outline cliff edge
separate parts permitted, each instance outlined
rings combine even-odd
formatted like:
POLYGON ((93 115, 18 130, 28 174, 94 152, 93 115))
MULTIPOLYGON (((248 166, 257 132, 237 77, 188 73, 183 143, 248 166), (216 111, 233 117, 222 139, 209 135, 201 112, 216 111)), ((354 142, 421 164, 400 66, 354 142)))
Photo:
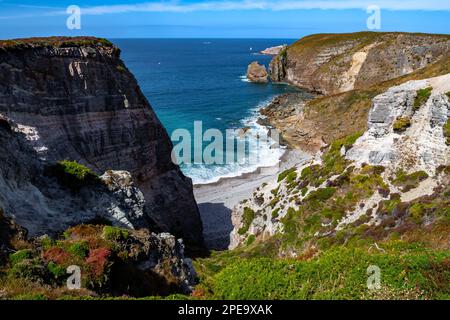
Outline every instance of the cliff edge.
MULTIPOLYGON (((120 50, 107 40, 87 37, 70 38, 54 37, 0 41, 0 114, 7 118, 3 123, 10 123, 16 135, 25 141, 29 158, 34 162, 22 162, 33 173, 25 177, 11 161, 9 166, 1 166, 3 181, 9 190, 17 190, 24 185, 18 182, 22 178, 35 188, 36 184, 28 179, 39 177, 43 169, 65 159, 78 162, 100 175, 109 170, 121 170, 129 172, 135 185, 143 194, 145 204, 137 227, 150 227, 156 230, 167 231, 193 244, 202 244, 202 226, 197 206, 193 196, 191 180, 183 175, 179 168, 171 162, 172 145, 168 135, 141 91, 134 76, 130 73, 120 58, 120 50)), ((88 207, 82 210, 78 207, 64 206, 45 196, 39 199, 24 201, 17 192, 0 197, 5 214, 23 222, 29 228, 34 224, 46 226, 48 230, 32 229, 34 234, 64 230, 64 225, 56 222, 69 219, 74 212, 85 212, 88 216, 96 210, 88 207)), ((78 220, 70 223, 81 223, 86 218, 81 214, 78 220)), ((3 153, 12 152, 6 148, 3 153)))
POLYGON ((284 82, 326 95, 335 94, 352 90, 366 88, 372 85, 403 76, 425 67, 431 63, 441 59, 450 50, 450 36, 446 35, 382 32, 360 32, 345 34, 319 34, 307 36, 284 49, 273 59, 270 65, 270 75, 273 82, 284 82))

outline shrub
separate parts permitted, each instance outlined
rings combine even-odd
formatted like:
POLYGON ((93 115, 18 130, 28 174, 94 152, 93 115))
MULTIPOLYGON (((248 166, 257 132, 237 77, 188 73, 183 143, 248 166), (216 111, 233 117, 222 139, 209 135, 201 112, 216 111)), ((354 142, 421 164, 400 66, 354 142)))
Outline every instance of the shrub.
POLYGON ((256 239, 255 235, 251 234, 252 235, 249 235, 248 239, 247 237, 246 245, 248 245, 248 246, 252 244, 256 239))
POLYGON ((52 261, 50 261, 47 266, 47 268, 50 273, 55 279, 59 279, 65 276, 66 274, 66 270, 64 267, 57 264, 52 261))
POLYGON ((105 226, 103 229, 103 237, 104 239, 114 241, 123 240, 127 239, 129 235, 129 231, 127 230, 116 227, 109 226, 105 226))
POLYGON ((76 242, 70 245, 68 249, 68 252, 77 257, 83 259, 86 257, 89 251, 89 246, 87 242, 85 241, 78 241, 80 242, 76 242))
POLYGON ((93 184, 98 183, 99 179, 98 175, 96 174, 90 169, 76 162, 76 161, 63 160, 60 161, 49 169, 51 174, 55 176, 60 184, 69 188, 74 189, 79 189, 82 187, 93 184))
POLYGON ((286 178, 286 182, 289 184, 295 181, 297 177, 297 173, 295 171, 290 173, 289 173, 286 178))
POLYGON ((411 122, 410 118, 404 117, 399 117, 401 118, 397 118, 393 125, 393 128, 394 132, 400 133, 406 131, 406 129, 410 127, 411 126, 411 122))
POLYGON ((55 263, 60 265, 65 264, 70 260, 70 254, 63 249, 64 248, 56 247, 56 246, 50 248, 43 253, 43 259, 50 262, 51 261, 55 263))
POLYGON ((14 279, 27 279, 38 282, 45 278, 45 270, 38 259, 23 259, 12 266, 8 271, 8 277, 14 279))
POLYGON ((11 254, 9 258, 11 265, 13 265, 13 266, 22 261, 27 259, 31 259, 32 257, 32 251, 28 249, 23 249, 25 250, 20 250, 16 252, 11 254))
POLYGON ((419 171, 409 174, 402 170, 398 170, 400 171, 397 171, 396 176, 392 183, 397 186, 400 187, 403 192, 406 192, 410 190, 418 187, 419 183, 428 178, 428 174, 424 171, 419 171))
POLYGON ((88 265, 91 276, 91 278, 89 279, 91 286, 103 286, 107 279, 108 269, 110 265, 109 260, 111 253, 110 249, 104 248, 99 248, 90 251, 87 259, 86 260, 87 265, 88 265))
POLYGON ((279 174, 278 178, 278 182, 280 182, 284 180, 287 176, 296 171, 296 168, 294 167, 289 169, 288 169, 279 174))
POLYGON ((255 217, 255 212, 251 209, 247 207, 244 208, 243 217, 243 225, 238 231, 239 234, 241 235, 245 234, 248 230, 255 217))
POLYGON ((446 144, 449 145, 450 145, 450 119, 448 119, 446 123, 443 127, 443 132, 444 136, 446 139, 446 144))
POLYGON ((325 201, 332 197, 336 191, 336 189, 332 187, 327 187, 325 188, 321 188, 311 192, 307 198, 306 201, 313 200, 325 201))
POLYGON ((416 93, 416 95, 413 106, 414 110, 416 110, 420 108, 420 106, 424 105, 428 100, 431 94, 432 90, 431 86, 427 88, 418 90, 416 93))
POLYGON ((275 219, 279 217, 279 214, 280 208, 278 208, 272 211, 272 218, 275 219))

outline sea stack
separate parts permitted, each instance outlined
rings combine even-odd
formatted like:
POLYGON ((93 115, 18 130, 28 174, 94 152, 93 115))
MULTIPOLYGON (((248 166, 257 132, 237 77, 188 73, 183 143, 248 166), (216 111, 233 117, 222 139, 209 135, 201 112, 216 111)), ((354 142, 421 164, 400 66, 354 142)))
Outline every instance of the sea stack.
POLYGON ((251 63, 248 67, 247 72, 247 77, 251 82, 258 83, 267 83, 268 81, 268 74, 265 66, 264 65, 260 65, 257 61, 251 63))

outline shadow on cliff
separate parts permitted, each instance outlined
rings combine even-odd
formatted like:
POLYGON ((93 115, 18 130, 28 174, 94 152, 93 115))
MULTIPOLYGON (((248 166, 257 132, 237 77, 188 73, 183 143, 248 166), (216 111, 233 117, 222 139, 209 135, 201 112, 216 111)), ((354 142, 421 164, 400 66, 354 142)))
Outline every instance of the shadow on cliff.
POLYGON ((203 232, 205 244, 206 247, 211 250, 226 250, 230 243, 230 234, 233 229, 232 219, 231 221, 232 210, 224 205, 224 203, 211 203, 202 203, 198 204, 199 209, 203 225, 203 232))

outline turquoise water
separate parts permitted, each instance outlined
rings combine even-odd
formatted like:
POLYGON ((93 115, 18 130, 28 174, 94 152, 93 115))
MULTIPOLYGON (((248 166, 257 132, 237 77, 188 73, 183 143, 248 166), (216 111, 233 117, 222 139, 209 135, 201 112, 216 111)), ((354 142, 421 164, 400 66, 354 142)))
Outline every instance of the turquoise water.
MULTIPOLYGON (((255 84, 247 82, 245 75, 248 64, 255 60, 268 66, 272 57, 256 54, 267 47, 293 42, 292 40, 244 39, 117 39, 112 41, 121 48, 123 60, 136 77, 144 93, 158 116, 170 135, 177 129, 181 128, 193 131, 194 121, 202 121, 203 130, 214 128, 224 131, 230 128, 250 127, 257 131, 263 130, 256 122, 257 110, 277 94, 295 91, 292 87, 279 84, 255 84)), ((190 164, 181 165, 183 172, 193 179, 193 183, 204 183, 216 181, 221 177, 230 177, 255 170, 257 166, 253 163, 247 164, 228 163, 220 165, 190 164)), ((259 145, 260 156, 258 166, 275 165, 282 153, 279 149, 271 149, 267 146, 259 145)))

